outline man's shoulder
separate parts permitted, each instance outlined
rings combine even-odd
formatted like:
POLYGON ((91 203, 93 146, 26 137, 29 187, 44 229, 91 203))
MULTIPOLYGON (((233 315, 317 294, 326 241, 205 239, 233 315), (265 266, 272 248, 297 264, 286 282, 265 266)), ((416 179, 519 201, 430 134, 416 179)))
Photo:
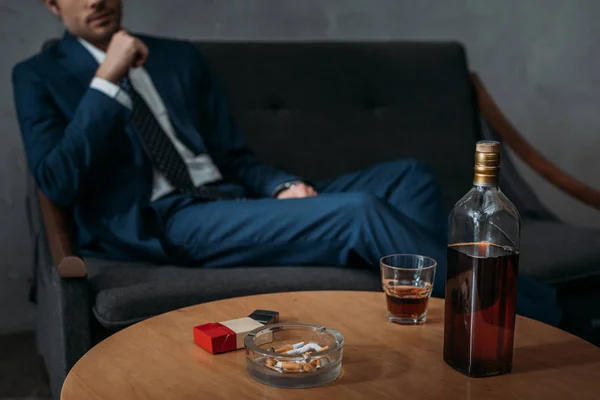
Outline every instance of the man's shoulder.
POLYGON ((57 58, 58 54, 58 41, 48 41, 38 53, 23 60, 14 65, 13 70, 13 77, 16 75, 26 73, 32 73, 38 75, 44 75, 44 71, 47 71, 57 58))

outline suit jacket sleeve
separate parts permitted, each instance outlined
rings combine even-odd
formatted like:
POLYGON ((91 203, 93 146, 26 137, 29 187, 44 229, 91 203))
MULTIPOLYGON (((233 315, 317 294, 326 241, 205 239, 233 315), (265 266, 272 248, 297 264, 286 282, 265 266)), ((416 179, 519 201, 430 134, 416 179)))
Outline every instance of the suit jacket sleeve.
POLYGON ((202 133, 208 152, 213 159, 225 178, 236 180, 255 193, 266 196, 270 196, 278 185, 291 181, 300 180, 300 178, 280 170, 274 167, 263 164, 258 158, 246 145, 240 132, 235 125, 224 94, 216 78, 196 48, 193 48, 193 72, 199 75, 195 87, 196 92, 194 95, 203 96, 202 107, 202 133))
POLYGON ((122 127, 129 117, 130 111, 117 101, 95 89, 88 88, 81 100, 71 121, 66 121, 63 115, 58 109, 44 81, 36 69, 26 64, 19 64, 13 70, 13 86, 16 109, 26 152, 29 167, 40 189, 52 200, 59 205, 68 206, 72 205, 76 199, 87 191, 99 188, 93 185, 111 158, 111 144, 113 136, 122 132, 122 127))

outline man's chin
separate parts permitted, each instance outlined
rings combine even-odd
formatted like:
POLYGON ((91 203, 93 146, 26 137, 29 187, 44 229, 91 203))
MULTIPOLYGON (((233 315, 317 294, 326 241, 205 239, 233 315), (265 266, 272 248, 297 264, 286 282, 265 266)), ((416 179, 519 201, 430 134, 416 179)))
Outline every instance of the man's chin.
POLYGON ((115 24, 110 24, 112 25, 106 26, 96 27, 89 32, 89 40, 94 42, 99 43, 109 42, 114 34, 121 29, 119 25, 115 24))

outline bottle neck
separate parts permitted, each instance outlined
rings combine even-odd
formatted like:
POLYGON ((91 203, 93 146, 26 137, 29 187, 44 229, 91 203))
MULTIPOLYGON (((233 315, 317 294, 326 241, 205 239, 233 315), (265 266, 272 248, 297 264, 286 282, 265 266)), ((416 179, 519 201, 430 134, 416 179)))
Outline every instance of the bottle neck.
POLYGON ((491 173, 487 172, 483 174, 477 172, 477 170, 475 171, 473 185, 477 186, 486 187, 498 187, 499 183, 498 174, 496 169, 495 173, 491 173))
POLYGON ((479 186, 498 186, 500 161, 500 154, 496 152, 476 152, 475 156, 474 177, 474 185, 479 186))
POLYGON ((481 192, 487 191, 490 192, 499 192, 500 190, 498 183, 483 183, 474 182, 473 185, 474 188, 481 192))

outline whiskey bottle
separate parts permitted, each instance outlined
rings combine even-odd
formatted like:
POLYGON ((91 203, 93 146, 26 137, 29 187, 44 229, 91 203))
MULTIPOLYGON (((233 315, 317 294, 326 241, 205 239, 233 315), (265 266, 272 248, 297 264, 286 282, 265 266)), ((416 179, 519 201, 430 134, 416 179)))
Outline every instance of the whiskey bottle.
POLYGON ((520 219, 517 209, 501 191, 498 185, 500 161, 500 143, 492 141, 481 141, 476 144, 473 188, 455 205, 449 216, 449 239, 447 251, 447 266, 444 337, 444 361, 467 376, 478 377, 493 376, 511 371, 516 310, 520 231, 520 219))

